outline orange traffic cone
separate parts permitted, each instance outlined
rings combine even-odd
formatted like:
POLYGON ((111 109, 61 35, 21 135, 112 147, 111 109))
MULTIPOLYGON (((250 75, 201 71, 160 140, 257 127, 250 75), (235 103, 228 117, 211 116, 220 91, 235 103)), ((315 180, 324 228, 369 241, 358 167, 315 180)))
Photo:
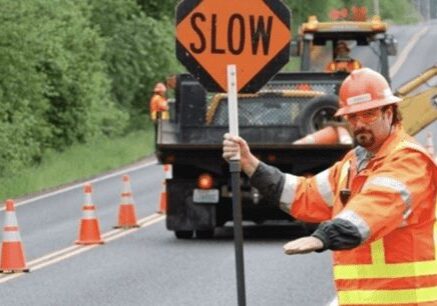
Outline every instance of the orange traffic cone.
POLYGON ((160 194, 160 198, 158 214, 159 213, 165 214, 167 210, 167 199, 166 184, 164 180, 163 185, 163 190, 160 194))
POLYGON ((85 201, 82 208, 83 214, 80 224, 79 239, 74 242, 77 244, 87 245, 94 244, 103 244, 104 242, 101 238, 100 234, 99 223, 95 213, 95 207, 93 203, 92 205, 92 200, 91 196, 92 192, 92 185, 88 183, 84 185, 85 201))
POLYGON ((426 146, 425 146, 429 154, 434 158, 435 156, 435 152, 434 148, 433 141, 432 133, 430 132, 427 133, 426 142, 426 146))
POLYGON ((25 258, 18 225, 15 213, 14 201, 10 199, 6 201, 5 219, 3 237, 1 257, 0 272, 1 273, 29 272, 29 270, 26 266, 25 258))
POLYGON ((172 165, 170 164, 164 164, 163 168, 164 170, 165 175, 165 179, 172 179, 172 165))
POLYGON ((159 208, 158 213, 166 213, 167 209, 167 199, 166 184, 166 180, 171 179, 172 179, 173 175, 172 174, 172 165, 170 164, 164 164, 163 168, 165 175, 165 179, 163 183, 163 189, 161 193, 160 194, 159 208))
POLYGON ((121 194, 121 202, 119 206, 118 223, 119 224, 113 228, 127 228, 140 227, 137 223, 135 208, 130 183, 130 179, 128 175, 124 175, 122 179, 123 179, 123 190, 121 194))
POLYGON ((293 142, 295 144, 336 144, 338 141, 338 137, 336 129, 332 126, 327 126, 327 127, 306 136, 300 139, 293 142))
POLYGON ((336 128, 337 130, 339 142, 341 144, 349 144, 349 145, 353 144, 353 140, 348 130, 345 128, 341 126, 337 126, 336 128))

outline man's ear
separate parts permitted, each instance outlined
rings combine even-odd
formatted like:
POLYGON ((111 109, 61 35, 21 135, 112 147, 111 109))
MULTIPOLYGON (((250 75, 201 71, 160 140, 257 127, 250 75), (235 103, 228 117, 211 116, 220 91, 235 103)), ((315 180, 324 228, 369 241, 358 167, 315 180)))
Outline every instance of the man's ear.
POLYGON ((383 113, 384 116, 386 116, 385 118, 391 122, 393 122, 393 115, 394 117, 393 107, 388 107, 383 113))

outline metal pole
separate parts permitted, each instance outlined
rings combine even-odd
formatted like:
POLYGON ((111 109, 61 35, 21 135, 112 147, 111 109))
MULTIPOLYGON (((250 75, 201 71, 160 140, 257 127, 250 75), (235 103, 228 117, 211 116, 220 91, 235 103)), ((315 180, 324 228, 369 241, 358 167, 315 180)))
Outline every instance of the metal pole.
MULTIPOLYGON (((245 290, 244 269, 243 239, 242 220, 241 193, 240 192, 240 174, 241 170, 240 163, 240 156, 236 156, 234 159, 230 160, 230 169, 232 184, 233 219, 234 223, 234 240, 235 248, 236 268, 238 303, 239 306, 246 306, 245 290)), ((236 65, 228 65, 227 68, 228 92, 228 108, 230 135, 239 136, 238 125, 238 107, 236 65)))

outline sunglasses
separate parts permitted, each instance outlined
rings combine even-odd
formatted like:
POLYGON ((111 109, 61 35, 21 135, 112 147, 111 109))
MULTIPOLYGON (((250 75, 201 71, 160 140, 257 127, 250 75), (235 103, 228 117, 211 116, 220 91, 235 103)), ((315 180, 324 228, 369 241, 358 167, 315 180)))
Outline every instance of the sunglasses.
POLYGON ((355 113, 345 115, 344 117, 349 123, 354 125, 359 121, 362 123, 367 124, 371 124, 378 120, 380 117, 381 113, 382 113, 380 108, 376 108, 378 109, 373 109, 355 113))

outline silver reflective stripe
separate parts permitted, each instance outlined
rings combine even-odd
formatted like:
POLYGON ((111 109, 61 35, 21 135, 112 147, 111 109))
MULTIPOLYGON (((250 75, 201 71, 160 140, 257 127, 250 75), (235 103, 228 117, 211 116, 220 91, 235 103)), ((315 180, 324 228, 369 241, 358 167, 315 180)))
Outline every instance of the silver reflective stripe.
POLYGON ((358 214, 351 210, 343 210, 333 219, 340 219, 345 220, 350 222, 357 227, 358 230, 361 236, 361 242, 365 241, 369 236, 370 234, 370 228, 366 221, 360 216, 358 214))
POLYGON ((282 193, 281 192, 280 203, 280 208, 287 213, 290 213, 291 207, 293 202, 295 198, 298 180, 298 177, 290 174, 285 174, 285 181, 282 193))
POLYGON ((14 242, 21 241, 21 238, 19 233, 18 230, 16 231, 4 231, 3 234, 3 242, 14 242))
POLYGON ((130 205, 134 204, 133 199, 134 198, 130 195, 131 196, 122 196, 121 203, 121 205, 130 205))
POLYGON ((329 181, 329 177, 330 169, 326 169, 326 170, 316 175, 315 180, 316 178, 316 184, 319 192, 323 199, 324 199, 325 203, 328 207, 332 207, 333 205, 333 201, 334 195, 329 181))
POLYGON ((403 182, 397 180, 391 177, 379 176, 373 178, 368 182, 364 185, 363 190, 364 190, 370 186, 374 186, 388 188, 393 190, 397 193, 399 193, 405 205, 405 209, 403 214, 404 220, 410 215, 412 211, 411 204, 412 200, 411 193, 403 182))
POLYGON ((5 221, 4 225, 7 226, 18 226, 16 215, 14 211, 9 212, 8 210, 6 213, 5 211, 5 221))
POLYGON ((83 206, 88 206, 92 205, 92 201, 91 194, 89 193, 85 193, 85 200, 83 206))
POLYGON ((82 219, 96 219, 95 212, 94 210, 83 210, 83 214, 82 219))

